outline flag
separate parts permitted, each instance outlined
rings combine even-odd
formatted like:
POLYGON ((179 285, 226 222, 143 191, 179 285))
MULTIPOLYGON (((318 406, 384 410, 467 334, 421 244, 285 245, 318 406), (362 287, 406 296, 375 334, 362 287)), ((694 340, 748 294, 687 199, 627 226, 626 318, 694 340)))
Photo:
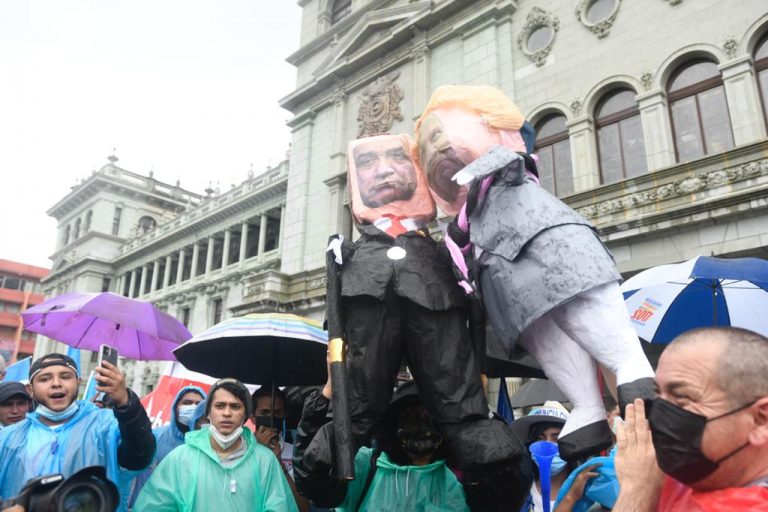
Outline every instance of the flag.
POLYGON ((80 376, 80 350, 76 348, 68 346, 66 355, 74 360, 76 365, 77 369, 78 376, 80 376))
POLYGON ((92 370, 89 377, 85 387, 82 399, 90 402, 93 398, 97 392, 96 387, 97 383, 95 377, 96 373, 92 370))
POLYGON ((497 414, 504 419, 507 424, 511 424, 514 420, 514 415, 509 396, 505 378, 500 378, 500 384, 497 407, 497 414))
POLYGON ((29 373, 32 357, 30 356, 19 361, 7 367, 5 381, 11 381, 27 383, 29 377, 29 373))

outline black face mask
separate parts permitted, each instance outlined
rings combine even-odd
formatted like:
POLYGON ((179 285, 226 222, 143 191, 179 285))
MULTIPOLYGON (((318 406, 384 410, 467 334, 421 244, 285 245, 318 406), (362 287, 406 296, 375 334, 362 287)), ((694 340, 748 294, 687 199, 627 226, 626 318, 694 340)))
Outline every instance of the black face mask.
POLYGON ((263 415, 261 416, 255 416, 255 423, 257 427, 262 426, 269 428, 275 429, 278 433, 282 433, 284 422, 284 418, 280 416, 274 416, 274 418, 269 415, 263 415))
POLYGON ((722 462, 739 452, 750 443, 745 443, 728 454, 715 461, 708 459, 701 451, 703 433, 707 423, 733 414, 751 406, 754 401, 718 416, 710 418, 688 411, 665 400, 656 397, 653 403, 649 417, 650 428, 658 464, 662 471, 685 484, 690 484, 698 481, 713 473, 722 462))
POLYGON ((417 423, 408 422, 404 424, 399 424, 396 433, 398 441, 403 449, 412 455, 419 456, 423 456, 433 452, 442 444, 443 438, 437 429, 432 425, 430 421, 421 421, 417 423))

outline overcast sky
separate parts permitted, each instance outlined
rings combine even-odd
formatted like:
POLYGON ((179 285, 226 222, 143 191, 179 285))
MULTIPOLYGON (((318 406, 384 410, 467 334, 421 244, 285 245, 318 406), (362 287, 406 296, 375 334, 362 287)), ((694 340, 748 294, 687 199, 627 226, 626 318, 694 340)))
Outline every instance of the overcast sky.
POLYGON ((105 164, 114 147, 121 167, 145 175, 152 169, 157 179, 172 183, 180 178, 182 186, 200 193, 211 180, 224 190, 246 178, 251 162, 257 173, 283 159, 291 136, 285 122, 291 115, 278 107, 278 101, 295 87, 295 68, 283 61, 299 44, 300 10, 295 0, 21 0, 0 2, 0 187, 0 258, 50 267, 49 257, 55 248, 56 222, 44 213, 80 180, 105 164))

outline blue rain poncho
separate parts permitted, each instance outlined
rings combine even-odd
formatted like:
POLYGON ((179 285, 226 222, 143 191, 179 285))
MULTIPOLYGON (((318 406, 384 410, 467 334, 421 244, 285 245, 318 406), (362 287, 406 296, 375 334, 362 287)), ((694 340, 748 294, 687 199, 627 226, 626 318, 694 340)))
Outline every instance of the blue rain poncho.
MULTIPOLYGON (((130 504, 133 506, 141 490, 155 469, 164 458, 174 449, 184 443, 184 434, 179 428, 177 415, 176 411, 178 402, 183 395, 188 392, 193 391, 199 394, 205 399, 206 395, 205 391, 198 386, 190 385, 180 389, 176 395, 173 402, 170 422, 166 425, 154 428, 152 432, 156 440, 156 451, 152 462, 149 467, 138 475, 133 484, 133 488, 131 492, 130 504)), ((189 423, 193 424, 194 420, 189 423)))
POLYGON ((593 470, 598 476, 591 478, 585 486, 582 498, 573 505, 573 512, 586 512, 593 504, 597 503, 606 508, 613 508, 617 500, 620 488, 615 469, 615 456, 616 448, 613 448, 608 457, 595 457, 588 460, 572 472, 561 487, 557 497, 556 506, 561 502, 572 487, 577 476, 591 466, 597 464, 601 466, 593 470))
MULTIPOLYGON (((453 472, 440 460, 424 466, 400 466, 390 461, 386 453, 381 452, 376 462, 377 469, 368 491, 359 508, 360 512, 388 512, 403 511, 454 512, 469 511, 463 489, 453 472)), ((372 448, 364 447, 359 449, 355 459, 355 479, 348 483, 347 492, 344 502, 335 510, 340 511, 355 511, 369 473, 371 469, 372 448)))
POLYGON ((184 444, 173 451, 160 463, 141 492, 136 503, 135 510, 157 512, 263 511, 276 512, 293 512, 298 510, 290 488, 278 460, 270 450, 256 442, 252 433, 247 429, 243 429, 243 436, 246 443, 246 453, 231 467, 225 468, 211 445, 209 428, 187 433, 184 444))
POLYGON ((112 410, 100 409, 90 402, 78 400, 79 409, 71 419, 56 428, 52 428, 41 422, 36 412, 29 413, 26 419, 0 431, 0 496, 7 499, 15 496, 29 479, 51 474, 61 473, 66 478, 85 467, 96 465, 105 466, 108 479, 116 484, 120 493, 121 502, 118 511, 127 511, 127 503, 132 481, 138 472, 119 468, 117 450, 120 440, 120 433, 117 420, 112 410))

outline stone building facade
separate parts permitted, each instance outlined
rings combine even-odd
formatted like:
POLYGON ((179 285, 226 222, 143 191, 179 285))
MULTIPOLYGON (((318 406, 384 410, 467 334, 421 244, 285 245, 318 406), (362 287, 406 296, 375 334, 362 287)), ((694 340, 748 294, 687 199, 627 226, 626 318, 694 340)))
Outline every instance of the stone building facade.
POLYGON ((768 92, 768 7, 762 0, 744 0, 735 7, 719 0, 545 0, 299 0, 303 11, 301 45, 287 60, 297 67, 297 88, 280 101, 294 116, 290 123, 293 133, 281 267, 284 276, 308 275, 306 282, 321 286, 325 242, 329 233, 353 234, 348 212, 344 206, 346 142, 363 134, 380 132, 409 133, 433 90, 441 84, 489 84, 499 87, 513 98, 536 129, 542 184, 596 224, 625 276, 658 264, 677 262, 699 255, 768 257, 768 142, 766 135, 768 92))

